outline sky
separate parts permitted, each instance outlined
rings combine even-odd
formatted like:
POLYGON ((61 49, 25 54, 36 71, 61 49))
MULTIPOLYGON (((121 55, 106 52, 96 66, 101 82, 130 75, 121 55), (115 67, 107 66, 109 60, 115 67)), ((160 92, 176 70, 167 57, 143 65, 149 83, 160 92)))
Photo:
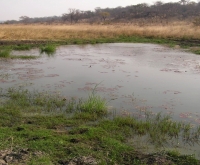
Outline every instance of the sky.
MULTIPOLYGON (((54 16, 60 16, 64 13, 67 13, 69 8, 74 8, 79 9, 84 11, 87 10, 93 10, 97 7, 104 8, 108 8, 106 7, 112 8, 120 6, 124 7, 126 6, 135 5, 141 3, 147 3, 151 5, 152 4, 158 0, 0 0, 0 20, 19 20, 20 15, 21 16, 35 17, 54 16)), ((160 0, 165 3, 168 2, 177 2, 180 0, 160 0)))

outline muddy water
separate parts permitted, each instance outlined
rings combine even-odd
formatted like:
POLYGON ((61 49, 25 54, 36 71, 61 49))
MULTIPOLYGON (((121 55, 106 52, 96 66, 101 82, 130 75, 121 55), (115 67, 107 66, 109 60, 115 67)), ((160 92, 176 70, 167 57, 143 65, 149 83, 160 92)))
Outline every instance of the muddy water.
MULTIPOLYGON (((200 123, 199 109, 200 87, 199 89, 200 79, 200 56, 195 55, 190 53, 161 46, 150 44, 100 44, 102 45, 70 46, 60 46, 57 50, 54 56, 48 57, 44 55, 40 58, 36 60, 0 60, 0 88, 6 88, 16 86, 25 86, 29 89, 56 91, 60 92, 66 96, 71 97, 87 97, 97 83, 96 90, 98 94, 103 96, 109 101, 109 105, 114 107, 118 110, 125 110, 133 114, 137 110, 151 110, 156 113, 162 111, 166 113, 172 113, 178 120, 186 119, 197 124, 200 123)), ((13 54, 18 55, 39 55, 37 48, 30 51, 14 51, 13 54)))
MULTIPOLYGON (((149 110, 156 113, 161 112, 171 114, 177 120, 185 120, 194 124, 199 125, 200 121, 200 106, 199 102, 200 94, 200 56, 189 53, 183 51, 152 44, 100 44, 102 45, 70 46, 59 46, 54 56, 48 57, 43 54, 41 58, 34 60, 0 60, 0 87, 5 88, 22 86, 31 90, 50 91, 60 92, 67 97, 71 97, 84 98, 88 96, 94 88, 98 95, 105 97, 108 101, 108 105, 113 107, 119 112, 123 114, 135 114, 141 111, 149 110)), ((34 49, 30 51, 14 51, 13 55, 39 55, 39 49, 34 49)), ((198 150, 198 145, 194 148, 198 150)))

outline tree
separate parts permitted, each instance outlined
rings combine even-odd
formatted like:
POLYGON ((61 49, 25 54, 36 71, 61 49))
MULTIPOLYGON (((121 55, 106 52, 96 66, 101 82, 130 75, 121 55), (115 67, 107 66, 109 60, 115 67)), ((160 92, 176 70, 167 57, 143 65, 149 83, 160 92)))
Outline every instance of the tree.
POLYGON ((69 14, 65 13, 63 14, 62 15, 62 19, 65 23, 66 19, 67 21, 69 17, 69 14))
POLYGON ((80 10, 76 9, 74 13, 74 22, 77 23, 81 17, 82 14, 80 10))
POLYGON ((24 23, 29 23, 27 22, 31 19, 27 16, 22 16, 18 18, 20 19, 19 20, 23 22, 24 23))
POLYGON ((163 2, 161 1, 157 1, 153 4, 156 6, 160 6, 163 5, 163 2))
POLYGON ((185 4, 189 3, 189 0, 180 0, 179 3, 183 5, 187 5, 185 4))
POLYGON ((109 12, 100 12, 101 19, 102 18, 105 22, 106 18, 107 18, 111 15, 110 14, 109 12))
POLYGON ((73 23, 73 21, 75 22, 79 22, 78 21, 80 18, 81 14, 80 10, 71 8, 69 10, 69 14, 71 23, 73 23))
POLYGON ((96 7, 95 10, 96 13, 99 13, 103 10, 99 7, 96 7))
POLYGON ((76 9, 69 8, 69 13, 71 24, 73 21, 74 17, 74 13, 76 9))

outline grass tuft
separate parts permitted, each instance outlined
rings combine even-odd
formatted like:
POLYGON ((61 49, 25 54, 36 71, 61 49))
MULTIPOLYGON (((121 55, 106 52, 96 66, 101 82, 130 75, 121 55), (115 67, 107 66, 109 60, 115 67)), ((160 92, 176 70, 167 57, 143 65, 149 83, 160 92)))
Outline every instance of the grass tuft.
POLYGON ((9 58, 10 56, 11 50, 9 49, 2 49, 4 50, 0 50, 0 58, 9 58))
POLYGON ((40 49, 41 54, 44 53, 46 53, 48 55, 53 55, 54 54, 56 50, 56 46, 55 45, 51 45, 47 44, 49 45, 41 46, 40 49))
POLYGON ((82 113, 83 112, 99 115, 97 116, 103 116, 107 114, 107 105, 106 100, 100 97, 101 96, 96 96, 95 94, 91 94, 87 100, 82 103, 80 107, 82 113))

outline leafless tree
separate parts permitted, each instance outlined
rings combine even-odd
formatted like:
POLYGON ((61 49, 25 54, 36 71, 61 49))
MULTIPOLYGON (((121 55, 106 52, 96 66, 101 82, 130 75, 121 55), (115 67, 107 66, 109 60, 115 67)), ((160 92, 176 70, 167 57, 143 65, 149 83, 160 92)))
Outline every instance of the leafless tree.
POLYGON ((72 23, 75 22, 75 23, 78 22, 79 18, 80 20, 81 14, 80 10, 72 8, 70 8, 69 11, 70 22, 72 23))
POLYGON ((69 14, 65 13, 63 14, 62 15, 62 19, 64 22, 68 20, 69 16, 69 14))

